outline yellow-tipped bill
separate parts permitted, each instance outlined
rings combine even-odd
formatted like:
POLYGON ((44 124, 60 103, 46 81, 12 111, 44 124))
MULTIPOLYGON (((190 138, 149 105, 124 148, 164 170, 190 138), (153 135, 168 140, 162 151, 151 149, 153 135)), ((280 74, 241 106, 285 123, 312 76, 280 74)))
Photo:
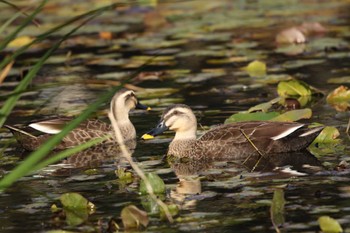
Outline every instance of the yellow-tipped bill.
POLYGON ((145 110, 149 111, 153 109, 151 107, 146 107, 148 108, 145 110))
POLYGON ((153 139, 155 137, 149 134, 144 134, 141 138, 145 140, 153 139))

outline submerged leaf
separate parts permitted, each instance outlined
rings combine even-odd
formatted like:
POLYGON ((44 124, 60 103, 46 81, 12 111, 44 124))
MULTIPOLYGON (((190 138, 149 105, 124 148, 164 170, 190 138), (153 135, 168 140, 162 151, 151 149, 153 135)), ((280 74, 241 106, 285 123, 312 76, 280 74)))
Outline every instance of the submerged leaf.
MULTIPOLYGON (((171 205, 167 205, 169 211, 172 216, 176 216, 178 214, 179 210, 178 206, 175 204, 169 204, 171 205)), ((168 219, 167 218, 167 217, 163 209, 164 208, 160 208, 160 218, 164 220, 168 219)))
POLYGON ((279 188, 274 191, 274 193, 272 201, 270 210, 271 220, 275 228, 276 229, 277 229, 282 225, 285 223, 284 212, 285 205, 284 190, 279 188))
POLYGON ((347 111, 350 107, 350 90, 348 90, 348 88, 344 86, 340 86, 330 93, 327 97, 327 103, 334 107, 337 111, 347 111))
POLYGON ((297 80, 291 80, 289 81, 283 81, 278 84, 277 91, 279 95, 283 97, 290 96, 307 96, 312 94, 311 91, 310 87, 305 83, 297 80))
POLYGON ((338 221, 328 216, 321 216, 318 220, 320 228, 321 228, 322 232, 327 233, 336 233, 343 232, 343 230, 341 226, 338 221))
MULTIPOLYGON (((165 189, 166 190, 164 181, 155 173, 147 173, 146 176, 148 180, 149 181, 154 193, 157 194, 165 193, 165 189)), ((148 193, 145 182, 142 180, 140 184, 140 193, 143 195, 148 194, 148 193)))
POLYGON ((135 206, 134 205, 131 205, 124 207, 121 213, 121 216, 123 224, 125 228, 126 229, 135 228, 139 228, 140 226, 141 225, 145 227, 147 227, 147 226, 149 222, 148 216, 146 212, 139 209, 135 206))

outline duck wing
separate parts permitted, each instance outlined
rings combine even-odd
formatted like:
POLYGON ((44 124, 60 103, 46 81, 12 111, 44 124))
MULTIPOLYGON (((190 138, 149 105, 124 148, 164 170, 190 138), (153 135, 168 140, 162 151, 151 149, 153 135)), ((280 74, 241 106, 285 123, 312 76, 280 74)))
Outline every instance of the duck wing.
POLYGON ((237 158, 246 156, 257 152, 254 146, 263 153, 278 153, 302 150, 306 148, 314 139, 324 127, 309 128, 304 124, 292 122, 280 122, 258 121, 253 122, 243 122, 223 125, 213 128, 207 132, 196 141, 196 145, 197 153, 205 154, 206 157, 233 157, 237 158))

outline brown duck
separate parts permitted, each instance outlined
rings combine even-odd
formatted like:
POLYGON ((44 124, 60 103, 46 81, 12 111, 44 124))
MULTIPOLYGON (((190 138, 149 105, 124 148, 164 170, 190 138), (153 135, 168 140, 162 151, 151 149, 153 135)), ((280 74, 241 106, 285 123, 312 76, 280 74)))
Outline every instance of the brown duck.
MULTIPOLYGON (((21 129, 10 125, 5 125, 5 127, 11 130, 17 140, 22 146, 25 149, 31 151, 35 150, 49 138, 53 134, 59 133, 64 126, 72 119, 70 118, 58 118, 32 123, 25 128, 21 129), (37 131, 35 132, 29 132, 31 131, 37 131)), ((122 89, 115 94, 110 103, 110 109, 120 128, 125 142, 131 142, 136 145, 135 141, 136 135, 135 129, 129 118, 129 111, 136 108, 143 109, 147 109, 147 107, 139 103, 134 92, 132 90, 122 89)), ((113 129, 111 125, 99 120, 88 120, 83 122, 63 138, 61 142, 54 149, 63 149, 75 146, 95 138, 105 137, 107 135, 112 135, 104 142, 115 142, 113 129)))
POLYGON ((196 137, 197 125, 197 120, 192 110, 187 105, 181 104, 176 104, 169 107, 165 110, 157 127, 141 137, 147 139, 149 135, 154 136, 158 135, 168 129, 175 131, 175 136, 169 147, 167 154, 179 157, 184 157, 201 159, 228 158, 238 159, 247 157, 258 153, 258 149, 262 154, 281 153, 305 150, 321 131, 323 127, 308 128, 308 125, 294 122, 278 122, 262 121, 244 122, 221 125, 210 130, 197 139, 196 137))

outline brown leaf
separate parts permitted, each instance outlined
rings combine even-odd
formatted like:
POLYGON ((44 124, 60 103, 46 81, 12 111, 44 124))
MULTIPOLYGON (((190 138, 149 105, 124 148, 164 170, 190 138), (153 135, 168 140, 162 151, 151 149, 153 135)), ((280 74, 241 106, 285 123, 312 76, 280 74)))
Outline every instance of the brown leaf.
POLYGON ((140 226, 141 225, 145 227, 147 227, 147 226, 149 222, 148 216, 146 212, 139 209, 135 206, 134 205, 131 205, 124 207, 121 213, 121 216, 123 224, 125 228, 126 229, 135 228, 139 228, 140 226))
POLYGON ((113 36, 111 32, 103 31, 101 32, 99 32, 99 36, 101 39, 110 40, 114 37, 113 36))

